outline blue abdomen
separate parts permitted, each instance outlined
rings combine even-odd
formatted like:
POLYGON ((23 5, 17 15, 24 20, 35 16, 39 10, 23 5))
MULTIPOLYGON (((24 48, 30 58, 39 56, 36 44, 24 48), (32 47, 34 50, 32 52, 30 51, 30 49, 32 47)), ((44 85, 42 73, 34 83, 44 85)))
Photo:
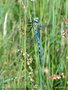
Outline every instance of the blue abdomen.
POLYGON ((35 35, 37 40, 38 46, 38 52, 39 56, 40 64, 42 64, 42 53, 41 46, 40 42, 39 33, 36 33, 35 35))

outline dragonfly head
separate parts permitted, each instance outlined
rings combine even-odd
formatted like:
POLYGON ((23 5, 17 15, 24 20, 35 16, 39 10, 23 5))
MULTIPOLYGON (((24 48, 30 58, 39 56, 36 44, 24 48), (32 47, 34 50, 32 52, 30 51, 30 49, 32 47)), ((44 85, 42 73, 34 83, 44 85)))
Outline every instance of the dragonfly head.
POLYGON ((38 23, 39 23, 39 18, 37 17, 33 19, 33 22, 38 23))

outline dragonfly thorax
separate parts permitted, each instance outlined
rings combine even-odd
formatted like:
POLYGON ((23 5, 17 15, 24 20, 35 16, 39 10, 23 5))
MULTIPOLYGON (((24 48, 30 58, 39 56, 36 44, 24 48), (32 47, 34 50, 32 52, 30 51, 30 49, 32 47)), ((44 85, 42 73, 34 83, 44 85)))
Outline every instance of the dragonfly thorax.
POLYGON ((33 23, 33 26, 34 32, 38 32, 39 31, 38 27, 39 29, 39 23, 33 23))
POLYGON ((33 24, 34 32, 37 33, 39 29, 38 30, 39 26, 39 18, 37 17, 33 19, 33 24))

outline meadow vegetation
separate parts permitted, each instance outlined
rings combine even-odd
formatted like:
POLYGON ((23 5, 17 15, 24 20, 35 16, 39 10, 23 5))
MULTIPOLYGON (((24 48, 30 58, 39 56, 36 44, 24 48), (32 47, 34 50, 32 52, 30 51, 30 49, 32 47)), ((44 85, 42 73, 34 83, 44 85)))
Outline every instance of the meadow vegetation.
POLYGON ((16 90, 18 90, 18 88, 21 90, 67 90, 68 86, 68 78, 67 80, 68 72, 68 0, 0 0, 0 89, 5 88, 5 89, 8 88, 16 90), (46 26, 45 29, 40 31, 40 38, 42 49, 42 76, 42 83, 41 81, 39 86, 39 69, 40 71, 39 65, 38 48, 37 43, 34 38, 34 35, 33 28, 29 33, 30 27, 28 24, 32 21, 32 19, 36 17, 39 17, 40 21, 40 24, 45 24, 46 22, 46 26))

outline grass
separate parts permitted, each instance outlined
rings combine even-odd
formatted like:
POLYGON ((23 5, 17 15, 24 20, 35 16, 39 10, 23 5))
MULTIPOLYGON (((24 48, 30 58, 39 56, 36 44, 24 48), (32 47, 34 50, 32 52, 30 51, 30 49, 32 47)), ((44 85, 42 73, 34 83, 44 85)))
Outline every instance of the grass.
POLYGON ((67 80, 68 70, 68 30, 68 22, 67 24, 68 18, 68 0, 24 0, 20 1, 14 0, 1 0, 0 3, 0 89, 5 88, 13 88, 14 90, 18 88, 22 88, 28 90, 66 90, 66 87, 68 87, 68 83, 67 85, 68 79, 67 80), (44 31, 42 29, 40 32, 40 38, 42 49, 42 60, 43 64, 41 69, 42 71, 42 83, 41 81, 39 86, 39 73, 40 69, 39 64, 38 49, 37 44, 35 41, 31 40, 34 36, 33 28, 29 33, 27 30, 31 28, 27 25, 30 20, 31 22, 33 17, 39 17, 40 19, 40 24, 49 23, 48 27, 47 25, 44 31), (63 22, 65 17, 67 21, 63 22), (63 75, 59 75, 63 73, 65 74, 63 75), (67 29, 66 30, 66 31, 63 30, 67 29), (65 35, 67 36, 64 36, 65 35), (56 76, 57 75, 59 76, 56 76))

